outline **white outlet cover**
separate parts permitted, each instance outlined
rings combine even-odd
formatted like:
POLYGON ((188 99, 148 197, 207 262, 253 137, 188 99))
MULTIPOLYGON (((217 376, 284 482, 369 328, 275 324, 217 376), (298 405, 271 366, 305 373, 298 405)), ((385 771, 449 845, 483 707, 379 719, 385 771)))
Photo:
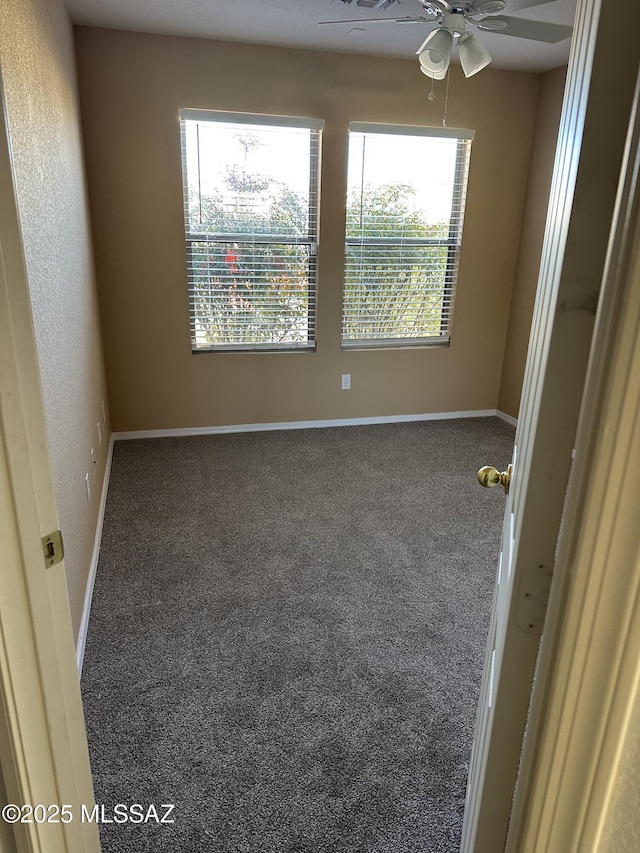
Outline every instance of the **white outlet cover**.
POLYGON ((351 388, 351 374, 343 374, 342 377, 342 390, 350 390, 351 388))

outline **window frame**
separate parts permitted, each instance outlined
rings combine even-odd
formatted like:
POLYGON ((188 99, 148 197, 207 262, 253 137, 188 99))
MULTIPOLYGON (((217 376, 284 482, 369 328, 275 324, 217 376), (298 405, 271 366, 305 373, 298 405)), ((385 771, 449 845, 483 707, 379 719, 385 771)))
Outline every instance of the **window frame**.
MULTIPOLYGON (((392 349, 417 347, 450 346, 451 328, 461 246, 471 150, 471 145, 475 131, 467 129, 386 124, 351 121, 348 130, 348 146, 354 133, 378 134, 389 136, 402 136, 457 139, 457 146, 454 173, 453 198, 459 195, 460 201, 452 203, 452 209, 462 213, 457 219, 451 215, 448 238, 375 237, 349 236, 345 225, 345 272, 342 297, 341 350, 392 349), (349 246, 377 246, 448 246, 444 281, 444 291, 439 334, 410 337, 345 338, 346 299, 347 293, 347 258, 349 246)), ((349 178, 347 174, 347 193, 349 178)))
POLYGON ((312 118, 185 108, 179 108, 179 118, 184 218, 184 234, 186 251, 191 349, 193 355, 216 352, 307 352, 316 350, 317 261, 319 246, 319 228, 320 206, 319 201, 321 145, 324 120, 312 118), (303 237, 293 235, 221 232, 196 232, 190 230, 189 211, 189 188, 186 153, 186 120, 214 124, 244 124, 256 127, 280 127, 306 129, 310 130, 308 233, 303 237), (196 342, 196 319, 194 309, 194 289, 190 271, 193 269, 194 247, 196 243, 264 245, 271 244, 308 246, 308 252, 307 341, 277 342, 248 342, 216 344, 198 346, 196 342))

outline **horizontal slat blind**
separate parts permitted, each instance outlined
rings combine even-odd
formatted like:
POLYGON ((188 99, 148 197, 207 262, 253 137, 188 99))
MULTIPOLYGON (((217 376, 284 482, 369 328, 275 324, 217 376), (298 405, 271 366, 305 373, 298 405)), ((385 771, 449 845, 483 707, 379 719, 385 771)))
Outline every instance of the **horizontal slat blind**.
POLYGON ((252 349, 306 349, 314 347, 318 218, 318 182, 320 147, 320 123, 314 120, 181 110, 181 128, 186 246, 192 345, 193 351, 252 349))
POLYGON ((448 343, 462 232, 470 149, 472 132, 419 128, 389 128, 358 123, 350 127, 345 272, 342 348, 354 347, 448 343))

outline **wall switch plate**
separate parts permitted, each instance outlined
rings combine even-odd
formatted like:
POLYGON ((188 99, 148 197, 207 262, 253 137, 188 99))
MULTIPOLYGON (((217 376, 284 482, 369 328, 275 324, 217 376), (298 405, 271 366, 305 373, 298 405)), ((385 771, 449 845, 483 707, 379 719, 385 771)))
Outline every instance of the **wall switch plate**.
POLYGON ((87 473, 85 477, 85 481, 87 497, 87 501, 89 504, 91 497, 91 488, 89 474, 87 473))
POLYGON ((351 374, 342 374, 342 390, 347 390, 351 389, 351 374))

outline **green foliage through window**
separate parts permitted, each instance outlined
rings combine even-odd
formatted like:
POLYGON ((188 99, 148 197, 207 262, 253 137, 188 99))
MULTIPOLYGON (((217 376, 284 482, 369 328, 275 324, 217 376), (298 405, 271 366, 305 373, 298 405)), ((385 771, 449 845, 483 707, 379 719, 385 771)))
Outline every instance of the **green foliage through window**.
MULTIPOLYGON (((314 347, 315 322, 320 122, 182 110, 181 118, 186 237, 192 344, 194 351, 217 349, 297 349, 314 347)), ((349 136, 349 149, 342 335, 342 347, 448 343, 461 240, 471 133, 436 129, 389 128, 353 123, 349 136)))
POLYGON ((422 343, 444 343, 448 342, 454 288, 456 282, 470 142, 468 138, 424 132, 412 137, 408 132, 387 133, 376 130, 354 130, 350 133, 342 336, 343 347, 422 343))
POLYGON ((313 347, 314 338, 317 235, 317 192, 319 149, 319 127, 279 123, 262 125, 182 111, 183 176, 192 344, 194 350, 313 347))

